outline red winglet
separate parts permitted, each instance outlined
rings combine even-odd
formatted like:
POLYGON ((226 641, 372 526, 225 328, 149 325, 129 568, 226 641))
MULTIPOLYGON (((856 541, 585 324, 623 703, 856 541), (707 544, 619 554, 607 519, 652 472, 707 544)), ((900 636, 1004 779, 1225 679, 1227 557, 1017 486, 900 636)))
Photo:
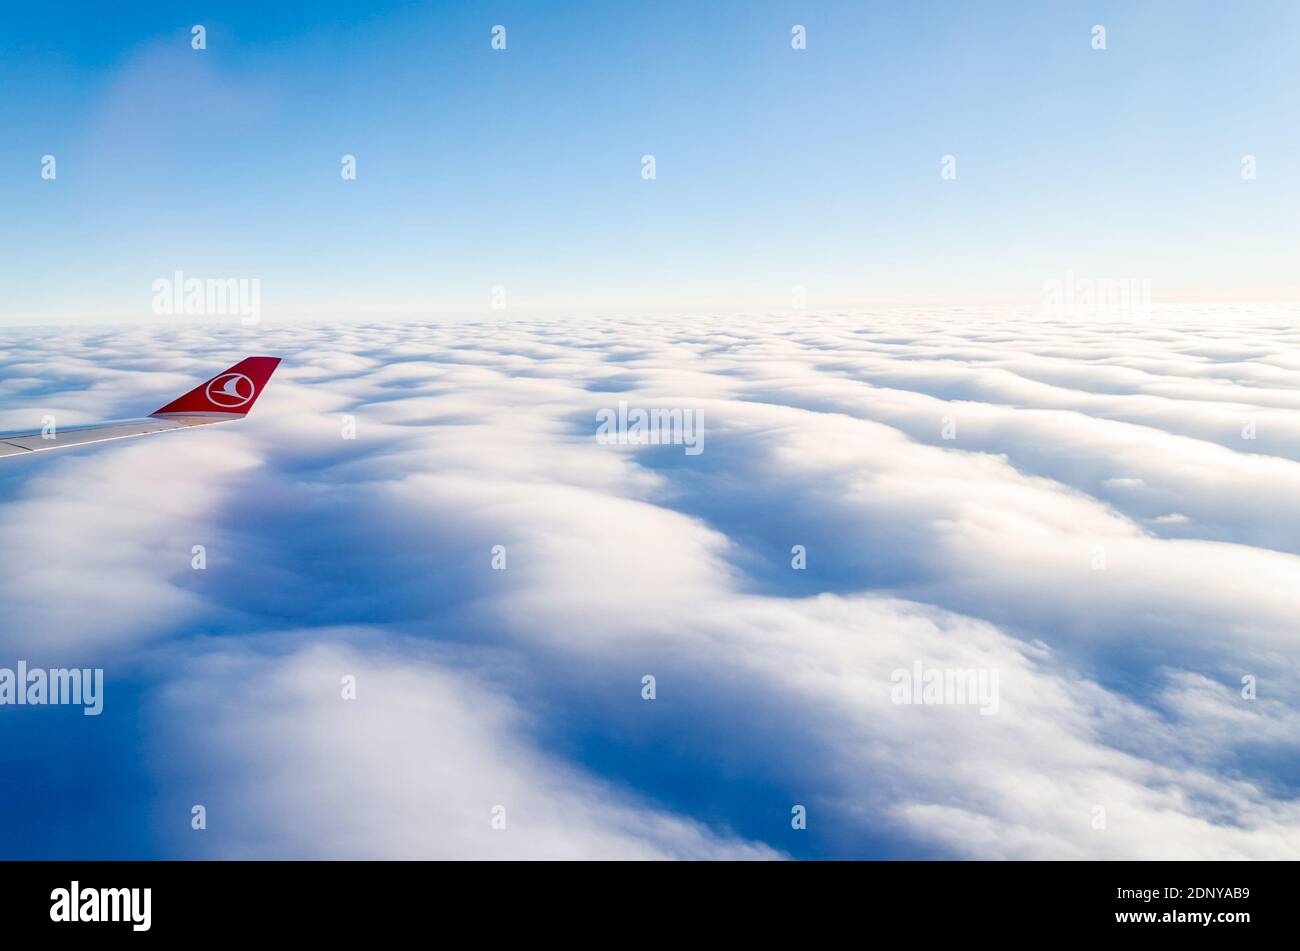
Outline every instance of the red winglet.
POLYGON ((187 414, 244 416, 250 411, 272 374, 281 361, 274 357, 248 357, 153 413, 152 416, 187 414))

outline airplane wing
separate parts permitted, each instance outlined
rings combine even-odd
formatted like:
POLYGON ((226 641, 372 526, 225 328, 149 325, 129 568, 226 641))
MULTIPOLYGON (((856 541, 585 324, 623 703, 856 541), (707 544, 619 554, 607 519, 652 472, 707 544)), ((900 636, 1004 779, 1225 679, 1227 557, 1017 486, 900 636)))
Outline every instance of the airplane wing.
POLYGON ((273 357, 248 357, 146 417, 56 428, 24 433, 0 434, 0 457, 25 455, 34 452, 170 431, 241 419, 250 411, 280 361, 273 357))

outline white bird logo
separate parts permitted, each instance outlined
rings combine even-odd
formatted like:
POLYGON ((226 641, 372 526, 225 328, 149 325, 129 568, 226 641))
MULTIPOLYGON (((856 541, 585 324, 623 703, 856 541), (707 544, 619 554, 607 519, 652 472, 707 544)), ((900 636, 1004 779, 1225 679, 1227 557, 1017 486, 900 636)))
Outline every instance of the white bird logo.
POLYGON ((207 398, 213 405, 226 409, 233 409, 244 405, 251 401, 256 389, 251 379, 244 374, 236 373, 228 373, 211 380, 205 390, 207 398))

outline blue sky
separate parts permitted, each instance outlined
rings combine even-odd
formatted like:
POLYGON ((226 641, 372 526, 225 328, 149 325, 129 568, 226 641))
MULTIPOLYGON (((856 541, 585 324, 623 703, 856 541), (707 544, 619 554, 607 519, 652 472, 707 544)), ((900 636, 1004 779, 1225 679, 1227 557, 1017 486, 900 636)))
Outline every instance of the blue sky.
POLYGON ((1286 1, 1229 7, 1210 3, 739 3, 233 4, 30 5, 9 14, 0 30, 0 201, 6 225, 0 237, 0 322, 43 323, 150 319, 151 281, 181 269, 189 276, 259 278, 268 319, 485 316, 493 285, 505 286, 511 316, 784 310, 801 284, 811 308, 1041 300, 1043 282, 1066 274, 1149 279, 1158 299, 1294 297, 1300 160, 1300 8, 1286 1), (790 49, 791 25, 807 26, 807 50, 790 49), (207 26, 207 50, 190 49, 192 24, 207 26), (942 155, 957 157, 957 181, 939 178, 942 155), (507 27, 507 50, 490 49, 492 25, 507 27), (340 178, 342 155, 357 156, 357 180, 340 178), (1241 157, 1256 155, 1258 179, 1242 181, 1241 157), (1090 48, 1092 25, 1107 27, 1107 50, 1090 48), (44 154, 57 157, 57 180, 40 179, 44 154), (641 179, 641 155, 655 155, 657 179, 641 179))

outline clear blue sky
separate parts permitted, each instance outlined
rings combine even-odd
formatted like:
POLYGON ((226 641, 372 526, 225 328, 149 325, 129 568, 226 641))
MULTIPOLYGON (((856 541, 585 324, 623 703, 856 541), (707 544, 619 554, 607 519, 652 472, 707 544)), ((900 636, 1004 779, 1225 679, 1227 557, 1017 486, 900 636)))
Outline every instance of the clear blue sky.
POLYGON ((485 316, 493 284, 507 287, 508 316, 788 309, 792 285, 806 285, 810 308, 1041 299, 1043 281, 1065 274, 1151 280, 1157 298, 1300 297, 1300 3, 1280 2, 739 2, 202 4, 23 4, 5 12, 0 37, 0 323, 150 319, 151 282, 181 269, 189 276, 260 278, 266 317, 485 316), (942 155, 957 156, 957 181, 940 180, 942 155), (790 49, 791 25, 807 26, 807 50, 790 49), (1242 182, 1242 155, 1257 156, 1258 180, 1242 182), (207 26, 207 50, 190 49, 190 27, 207 26), (508 49, 490 49, 492 25, 507 26, 508 49), (357 156, 357 181, 340 178, 342 155, 357 156), (57 156, 57 180, 40 179, 42 155, 57 156), (1105 24, 1108 50, 1091 49, 1090 28, 1105 24), (656 156, 657 180, 642 180, 640 157, 656 156))

